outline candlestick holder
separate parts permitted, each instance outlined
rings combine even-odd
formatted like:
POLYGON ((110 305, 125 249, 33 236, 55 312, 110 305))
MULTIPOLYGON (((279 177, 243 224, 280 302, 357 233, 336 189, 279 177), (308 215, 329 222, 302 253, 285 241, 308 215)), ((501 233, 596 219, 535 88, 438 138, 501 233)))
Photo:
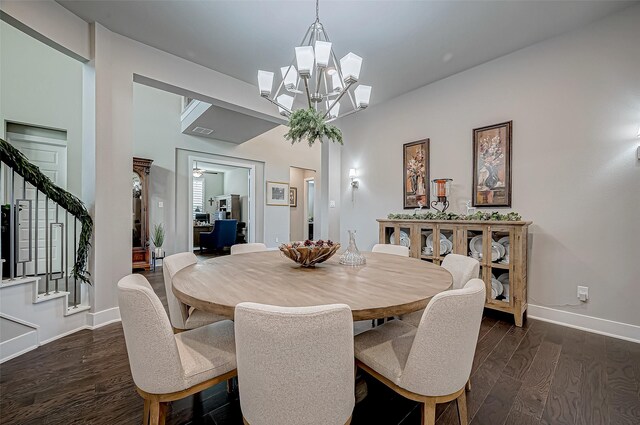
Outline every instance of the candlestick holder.
POLYGON ((436 179, 432 180, 432 192, 437 196, 437 201, 431 201, 431 207, 436 210, 442 212, 446 211, 449 206, 448 198, 450 194, 450 185, 453 180, 448 178, 441 179, 436 179), (441 208, 438 208, 438 204, 441 204, 441 208))

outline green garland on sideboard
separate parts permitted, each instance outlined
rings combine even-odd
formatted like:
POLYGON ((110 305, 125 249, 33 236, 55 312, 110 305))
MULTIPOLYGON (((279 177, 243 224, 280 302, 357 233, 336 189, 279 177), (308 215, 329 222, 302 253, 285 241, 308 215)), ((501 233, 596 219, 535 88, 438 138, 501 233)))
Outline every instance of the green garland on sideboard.
POLYGON ((81 222, 81 231, 73 268, 71 272, 74 278, 86 283, 91 284, 87 267, 89 249, 93 230, 93 222, 84 204, 75 196, 56 185, 34 165, 20 151, 4 140, 0 138, 0 159, 28 182, 75 217, 81 222))
POLYGON ((485 212, 479 211, 473 214, 468 215, 442 212, 430 212, 411 214, 402 213, 394 214, 392 213, 388 215, 388 219, 395 220, 440 220, 453 221, 457 220, 462 221, 470 221, 474 220, 479 221, 521 221, 521 215, 515 212, 511 212, 504 214, 497 212, 485 212))

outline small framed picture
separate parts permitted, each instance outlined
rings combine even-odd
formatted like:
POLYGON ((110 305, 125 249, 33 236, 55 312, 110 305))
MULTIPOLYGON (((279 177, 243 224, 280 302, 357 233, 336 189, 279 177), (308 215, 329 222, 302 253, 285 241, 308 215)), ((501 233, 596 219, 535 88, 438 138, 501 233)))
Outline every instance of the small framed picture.
POLYGON ((289 206, 292 207, 297 207, 297 188, 295 187, 290 187, 289 192, 289 206))
POLYGON ((512 182, 511 177, 512 141, 512 121, 474 129, 473 132, 473 184, 472 203, 474 207, 511 207, 512 182))
POLYGON ((266 181, 266 204, 274 206, 288 206, 289 204, 287 196, 289 192, 289 183, 266 181))
POLYGON ((429 207, 430 194, 429 173, 429 139, 424 139, 419 141, 403 144, 403 205, 404 209, 415 208, 421 206, 429 207))

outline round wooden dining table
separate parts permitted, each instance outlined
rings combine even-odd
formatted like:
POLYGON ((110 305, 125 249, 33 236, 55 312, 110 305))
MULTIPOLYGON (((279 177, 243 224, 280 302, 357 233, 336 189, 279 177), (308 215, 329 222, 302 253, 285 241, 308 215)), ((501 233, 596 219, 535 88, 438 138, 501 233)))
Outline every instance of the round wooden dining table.
POLYGON ((450 288, 452 284, 452 276, 447 270, 427 261, 387 254, 365 252, 366 265, 354 267, 339 264, 339 253, 313 268, 302 268, 277 250, 218 257, 186 267, 175 274, 172 280, 173 291, 177 298, 187 305, 233 319, 235 306, 242 302, 253 302, 272 305, 294 307, 342 303, 351 307, 354 321, 377 319, 410 313, 424 308, 433 296, 450 288))

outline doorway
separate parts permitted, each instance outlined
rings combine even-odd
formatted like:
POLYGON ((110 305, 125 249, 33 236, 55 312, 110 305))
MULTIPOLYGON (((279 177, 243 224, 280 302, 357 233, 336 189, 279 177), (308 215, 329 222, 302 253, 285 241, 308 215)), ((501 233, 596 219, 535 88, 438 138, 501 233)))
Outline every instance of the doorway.
POLYGON ((297 167, 290 167, 290 178, 289 182, 290 190, 290 232, 289 239, 292 241, 300 241, 309 239, 313 239, 314 235, 313 231, 315 202, 315 183, 316 171, 297 167))
POLYGON ((237 220, 235 237, 227 236, 226 247, 239 243, 253 242, 255 238, 255 206, 253 201, 255 189, 254 181, 255 167, 246 164, 200 158, 190 157, 191 171, 190 213, 192 218, 192 228, 190 234, 190 245, 193 251, 201 254, 212 253, 212 249, 206 249, 211 240, 208 235, 213 231, 216 220, 237 220))

